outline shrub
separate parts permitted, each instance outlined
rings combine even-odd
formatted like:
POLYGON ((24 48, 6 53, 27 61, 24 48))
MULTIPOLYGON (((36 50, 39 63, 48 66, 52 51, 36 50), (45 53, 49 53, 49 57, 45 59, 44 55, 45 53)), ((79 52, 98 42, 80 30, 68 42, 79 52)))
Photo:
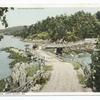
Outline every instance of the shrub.
POLYGON ((73 65, 75 70, 79 70, 81 68, 81 64, 80 64, 76 62, 72 62, 73 65))
POLYGON ((37 71, 38 69, 39 71, 39 67, 37 66, 34 66, 26 68, 27 76, 33 76, 37 71))
POLYGON ((86 77, 82 74, 78 74, 79 83, 80 83, 84 85, 86 84, 86 77))
POLYGON ((43 67, 44 71, 48 71, 52 70, 52 66, 48 65, 49 66, 45 66, 43 67))
POLYGON ((3 78, 1 81, 0 79, 0 92, 3 92, 4 87, 5 89, 5 84, 6 84, 3 78))

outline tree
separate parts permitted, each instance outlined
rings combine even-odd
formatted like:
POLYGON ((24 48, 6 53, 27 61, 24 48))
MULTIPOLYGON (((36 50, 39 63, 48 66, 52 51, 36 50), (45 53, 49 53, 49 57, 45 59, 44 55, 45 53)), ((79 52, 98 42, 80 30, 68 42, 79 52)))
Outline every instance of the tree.
MULTIPOLYGON (((6 15, 5 15, 8 11, 9 10, 8 7, 0 7, 0 20, 3 26, 4 25, 6 27, 8 27, 8 24, 6 20, 6 15)), ((11 9, 15 9, 13 8, 11 7, 11 9)))
POLYGON ((54 41, 62 40, 62 41, 66 40, 67 41, 73 41, 73 40, 75 41, 87 38, 93 38, 97 37, 98 34, 100 34, 100 30, 99 32, 100 26, 100 22, 95 18, 97 17, 91 14, 92 13, 87 13, 86 11, 86 13, 83 11, 79 11, 72 15, 68 16, 66 14, 54 17, 47 17, 45 20, 39 21, 36 23, 30 26, 26 29, 25 29, 24 33, 22 32, 18 35, 23 36, 22 34, 25 34, 25 37, 23 38, 30 38, 32 39, 37 37, 35 36, 39 36, 38 34, 42 33, 42 35, 46 33, 48 33, 49 40, 54 41), (26 33, 27 31, 27 35, 26 33))
POLYGON ((91 71, 92 75, 91 74, 92 78, 91 76, 92 87, 94 91, 100 92, 100 38, 99 36, 98 42, 96 44, 96 48, 93 53, 91 57, 92 57, 91 71))
POLYGON ((79 40, 77 36, 76 37, 75 33, 71 32, 67 32, 66 35, 66 39, 65 40, 69 41, 67 42, 74 41, 72 42, 79 40))
POLYGON ((29 34, 28 29, 30 29, 26 26, 24 26, 24 28, 21 33, 21 37, 25 39, 25 37, 26 39, 29 34))
POLYGON ((100 12, 99 10, 96 14, 96 18, 100 21, 100 12))

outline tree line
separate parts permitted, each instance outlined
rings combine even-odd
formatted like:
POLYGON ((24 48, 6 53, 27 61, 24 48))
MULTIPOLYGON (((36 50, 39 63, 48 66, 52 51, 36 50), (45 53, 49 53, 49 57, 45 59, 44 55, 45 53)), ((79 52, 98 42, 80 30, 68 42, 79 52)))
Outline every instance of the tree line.
POLYGON ((47 39, 52 41, 56 41, 61 40, 62 42, 65 41, 76 41, 82 39, 80 40, 87 38, 97 38, 97 37, 100 33, 100 14, 99 10, 96 14, 92 15, 91 13, 82 11, 79 11, 74 14, 69 16, 65 15, 67 14, 57 16, 55 17, 47 17, 45 20, 39 21, 36 23, 29 26, 24 26, 24 29, 23 30, 18 32, 18 31, 13 35, 17 36, 21 36, 22 38, 37 39, 47 39))

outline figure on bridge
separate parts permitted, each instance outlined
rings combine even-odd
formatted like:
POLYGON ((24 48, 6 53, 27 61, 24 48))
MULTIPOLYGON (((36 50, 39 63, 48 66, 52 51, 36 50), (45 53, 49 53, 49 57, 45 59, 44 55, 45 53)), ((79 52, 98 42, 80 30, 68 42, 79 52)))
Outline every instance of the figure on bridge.
POLYGON ((62 54, 63 48, 61 47, 57 48, 56 49, 56 55, 57 55, 61 56, 62 54))
POLYGON ((38 47, 39 46, 35 43, 33 46, 33 48, 35 51, 38 47))

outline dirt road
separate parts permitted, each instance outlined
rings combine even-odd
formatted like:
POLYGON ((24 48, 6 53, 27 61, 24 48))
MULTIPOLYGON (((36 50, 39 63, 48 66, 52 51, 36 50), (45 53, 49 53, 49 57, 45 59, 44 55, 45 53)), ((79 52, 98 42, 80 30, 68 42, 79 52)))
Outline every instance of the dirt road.
POLYGON ((46 57, 44 58, 48 61, 46 62, 48 65, 52 65, 53 66, 53 70, 52 70, 50 79, 44 87, 43 86, 42 92, 83 92, 85 91, 79 83, 76 71, 73 69, 73 65, 69 63, 63 62, 59 60, 58 59, 57 57, 51 54, 47 54, 45 51, 39 50, 38 53, 39 55, 44 56, 46 57))

